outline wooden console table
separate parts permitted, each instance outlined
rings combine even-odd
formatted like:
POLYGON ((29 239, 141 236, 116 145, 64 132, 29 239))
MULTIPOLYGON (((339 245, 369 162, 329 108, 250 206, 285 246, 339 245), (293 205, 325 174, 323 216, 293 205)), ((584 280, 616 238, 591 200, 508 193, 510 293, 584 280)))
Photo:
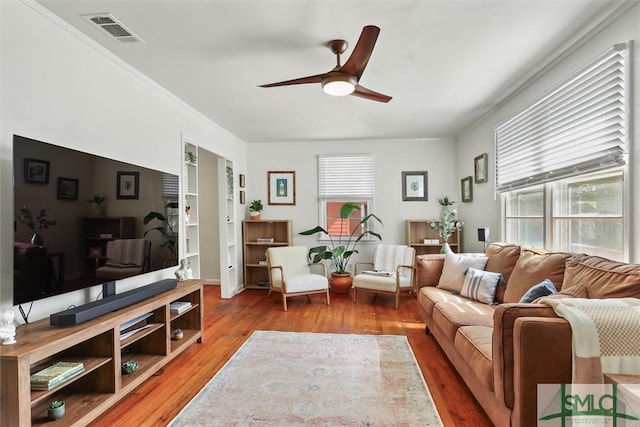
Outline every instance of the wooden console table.
POLYGON ((203 340, 203 283, 199 279, 179 282, 176 288, 126 308, 74 326, 63 328, 50 326, 48 318, 18 327, 16 333, 17 345, 0 347, 0 387, 2 394, 0 401, 0 425, 13 426, 43 425, 47 423, 47 406, 53 400, 65 400, 66 412, 61 420, 64 425, 86 425, 142 383, 190 345, 203 340), (30 375, 59 361, 74 361, 83 362, 85 371, 49 391, 30 390, 30 375), (147 314, 151 315, 144 320, 147 327, 129 337, 121 339, 121 325, 147 314), (192 306, 180 314, 171 314, 169 304, 175 301, 190 301, 192 306), (139 364, 139 370, 127 376, 121 373, 122 362, 135 359, 139 364), (178 328, 184 330, 184 338, 180 340, 171 340, 171 331, 178 328))

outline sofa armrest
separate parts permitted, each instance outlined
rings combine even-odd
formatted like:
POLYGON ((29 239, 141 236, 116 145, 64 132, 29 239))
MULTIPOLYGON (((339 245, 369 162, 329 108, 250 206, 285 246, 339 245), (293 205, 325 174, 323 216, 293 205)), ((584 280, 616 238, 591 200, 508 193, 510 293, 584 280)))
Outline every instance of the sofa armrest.
POLYGON ((537 384, 566 384, 572 382, 572 334, 570 324, 563 318, 522 317, 515 320, 514 329, 514 408, 511 422, 522 427, 537 426, 537 384))
POLYGON ((514 401, 514 325, 516 320, 521 317, 534 317, 557 318, 557 316, 552 308, 544 305, 532 304, 506 303, 497 306, 493 316, 492 356, 494 381, 494 390, 496 395, 499 400, 504 401, 507 407, 513 409, 514 401))

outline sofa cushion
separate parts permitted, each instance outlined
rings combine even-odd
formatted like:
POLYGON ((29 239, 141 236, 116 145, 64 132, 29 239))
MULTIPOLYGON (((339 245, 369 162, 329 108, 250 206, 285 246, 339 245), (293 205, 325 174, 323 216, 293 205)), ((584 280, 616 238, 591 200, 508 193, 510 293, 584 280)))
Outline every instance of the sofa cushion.
POLYGON ((442 302, 453 302, 462 303, 470 300, 447 290, 440 289, 435 287, 428 286, 420 289, 418 296, 418 301, 419 307, 423 314, 428 316, 428 318, 433 318, 433 309, 436 304, 442 302))
POLYGON ((416 282, 419 288, 426 286, 437 286, 443 269, 445 256, 444 254, 429 254, 425 255, 420 255, 416 256, 416 269, 417 267, 416 282))
POLYGON ((486 255, 488 259, 485 269, 487 271, 501 273, 504 278, 504 283, 499 284, 496 293, 496 301, 500 303, 504 302, 504 293, 506 289, 506 286, 510 279, 511 275, 516 263, 520 256, 521 248, 519 245, 495 242, 490 244, 486 251, 486 255))
POLYGON ((445 255, 445 259, 441 276, 438 284, 438 288, 444 289, 456 292, 460 292, 464 283, 465 275, 465 271, 470 267, 484 270, 487 261, 487 257, 479 255, 477 256, 469 256, 459 255, 452 252, 447 252, 445 255))
POLYGON ((462 289, 461 290, 460 295, 486 304, 493 304, 497 286, 503 280, 503 276, 499 273, 489 272, 473 268, 469 268, 466 273, 462 289))
POLYGON ((523 249, 510 277, 504 296, 504 302, 509 303, 517 303, 527 291, 533 286, 545 279, 549 279, 557 289, 561 289, 563 282, 566 261, 570 254, 559 252, 545 252, 528 249, 523 249))
POLYGON ((588 298, 612 298, 629 297, 640 298, 640 265, 618 262, 595 256, 583 255, 573 255, 567 262, 562 288, 572 288, 577 285, 583 286, 586 290, 588 298))
POLYGON ((458 330, 455 336, 454 345, 456 349, 473 370, 479 379, 490 391, 494 391, 493 375, 492 352, 492 338, 493 328, 485 326, 462 326, 458 330))
POLYGON ((488 305, 464 298, 462 302, 445 302, 437 303, 433 309, 433 322, 445 335, 448 340, 453 342, 457 329, 463 326, 485 326, 489 327, 493 326, 493 313, 496 306, 488 305))
POLYGON ((531 303, 535 300, 539 298, 551 295, 557 293, 557 290, 553 284, 549 279, 545 279, 540 283, 530 288, 523 296, 518 303, 531 303))

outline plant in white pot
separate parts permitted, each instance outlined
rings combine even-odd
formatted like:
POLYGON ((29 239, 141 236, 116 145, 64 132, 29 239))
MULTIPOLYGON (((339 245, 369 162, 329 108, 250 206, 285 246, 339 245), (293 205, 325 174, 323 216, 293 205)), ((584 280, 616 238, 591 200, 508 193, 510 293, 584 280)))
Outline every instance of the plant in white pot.
POLYGON ((360 206, 352 203, 346 203, 341 207, 340 214, 340 230, 335 240, 336 233, 332 236, 321 225, 314 228, 298 233, 302 235, 312 235, 320 232, 324 233, 330 241, 330 245, 323 245, 311 248, 308 255, 312 262, 316 263, 322 260, 329 260, 332 268, 330 283, 332 291, 339 293, 347 293, 351 287, 352 279, 351 274, 348 270, 349 259, 353 254, 358 253, 356 246, 365 236, 372 236, 382 241, 381 234, 368 229, 369 221, 374 219, 383 226, 382 221, 374 214, 365 215, 352 230, 348 229, 350 223, 349 220, 353 212, 360 210, 360 206))
POLYGON ((250 202, 249 208, 251 220, 260 220, 261 218, 261 213, 264 208, 262 201, 259 199, 255 199, 250 202))

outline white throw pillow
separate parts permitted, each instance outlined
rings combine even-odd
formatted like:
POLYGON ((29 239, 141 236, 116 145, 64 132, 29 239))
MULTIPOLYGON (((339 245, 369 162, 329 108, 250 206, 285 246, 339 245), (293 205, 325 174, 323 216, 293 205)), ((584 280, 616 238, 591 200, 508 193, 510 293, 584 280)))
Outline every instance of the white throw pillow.
POLYGON ((447 252, 445 255, 445 259, 441 276, 437 287, 459 293, 463 286, 465 278, 465 272, 470 268, 475 268, 483 271, 489 257, 481 256, 465 256, 456 254, 452 252, 447 252))
POLYGON ((466 273, 462 289, 460 295, 487 304, 493 304, 497 287, 503 278, 502 274, 498 273, 490 272, 473 268, 469 268, 466 273))

